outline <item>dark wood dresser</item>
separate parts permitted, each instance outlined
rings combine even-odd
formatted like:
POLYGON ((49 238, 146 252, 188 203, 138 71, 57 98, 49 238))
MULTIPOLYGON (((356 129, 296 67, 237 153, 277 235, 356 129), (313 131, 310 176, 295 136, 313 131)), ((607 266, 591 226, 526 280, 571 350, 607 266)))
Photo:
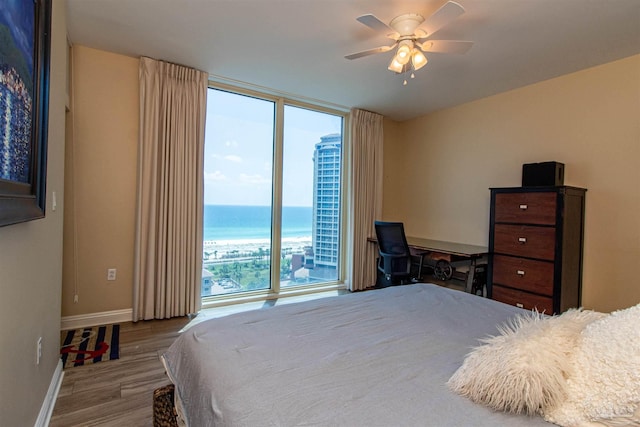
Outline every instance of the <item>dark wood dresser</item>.
POLYGON ((544 187, 491 188, 491 195, 488 279, 487 288, 488 296, 496 300, 527 309, 536 309, 547 314, 558 313, 581 305, 581 290, 585 195, 587 189, 565 186, 544 187))

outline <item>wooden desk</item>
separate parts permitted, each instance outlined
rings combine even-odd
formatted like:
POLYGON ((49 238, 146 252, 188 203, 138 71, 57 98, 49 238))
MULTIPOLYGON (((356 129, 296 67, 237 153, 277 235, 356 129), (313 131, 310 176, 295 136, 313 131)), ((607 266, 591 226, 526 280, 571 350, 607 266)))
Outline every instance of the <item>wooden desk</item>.
MULTIPOLYGON (((442 254, 462 258, 469 263, 469 271, 465 283, 465 291, 471 293, 472 290, 476 264, 478 259, 488 254, 488 247, 484 246, 466 244, 422 238, 411 236, 406 236, 407 242, 411 248, 422 251, 426 251, 436 256, 442 254)), ((368 238, 369 242, 377 243, 377 239, 375 238, 368 238)))
POLYGON ((471 258, 477 258, 487 254, 489 249, 485 246, 481 246, 459 243, 435 240, 409 236, 406 236, 409 246, 417 249, 426 250, 471 258))

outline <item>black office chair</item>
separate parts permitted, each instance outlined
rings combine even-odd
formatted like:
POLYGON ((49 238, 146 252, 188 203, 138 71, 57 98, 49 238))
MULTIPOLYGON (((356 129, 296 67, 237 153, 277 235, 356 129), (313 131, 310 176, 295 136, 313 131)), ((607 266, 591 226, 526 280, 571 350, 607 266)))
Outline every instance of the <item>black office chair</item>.
POLYGON ((422 271, 423 257, 429 252, 425 251, 413 251, 409 248, 404 231, 404 227, 402 222, 391 222, 375 221, 374 223, 377 239, 379 255, 377 266, 378 270, 382 273, 387 281, 391 284, 404 284, 420 278, 422 271), (417 274, 412 273, 412 265, 417 266, 417 274))

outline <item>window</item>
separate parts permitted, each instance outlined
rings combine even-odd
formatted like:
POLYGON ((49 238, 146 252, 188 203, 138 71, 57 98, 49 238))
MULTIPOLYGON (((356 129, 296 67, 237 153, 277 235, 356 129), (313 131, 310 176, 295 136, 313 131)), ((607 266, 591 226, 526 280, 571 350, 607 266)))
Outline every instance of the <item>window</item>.
POLYGON ((283 288, 306 287, 336 283, 341 279, 342 190, 344 114, 277 98, 213 88, 208 90, 204 162, 204 263, 202 297, 219 296, 244 292, 278 292, 283 288))

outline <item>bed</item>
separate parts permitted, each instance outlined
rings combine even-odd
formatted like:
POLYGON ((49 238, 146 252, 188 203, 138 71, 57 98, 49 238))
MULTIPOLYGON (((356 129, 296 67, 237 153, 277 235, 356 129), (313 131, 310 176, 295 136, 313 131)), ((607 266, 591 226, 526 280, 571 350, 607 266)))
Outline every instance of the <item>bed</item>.
POLYGON ((447 381, 460 366, 469 350, 478 345, 480 338, 497 334, 497 326, 524 311, 492 300, 430 284, 413 284, 320 299, 231 315, 202 322, 183 333, 162 357, 169 378, 175 385, 177 405, 184 424, 191 426, 419 426, 550 426, 540 417, 497 412, 455 394, 446 385, 447 381))

